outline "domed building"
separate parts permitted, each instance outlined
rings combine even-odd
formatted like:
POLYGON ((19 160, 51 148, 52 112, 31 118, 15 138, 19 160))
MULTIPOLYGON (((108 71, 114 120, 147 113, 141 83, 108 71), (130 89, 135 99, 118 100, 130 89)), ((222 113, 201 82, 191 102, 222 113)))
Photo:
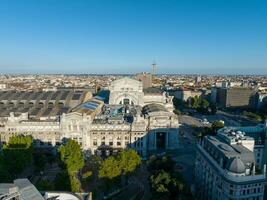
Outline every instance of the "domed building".
MULTIPOLYGON (((95 153, 100 154, 106 153, 108 155, 113 151, 118 151, 124 148, 133 148, 141 155, 145 156, 151 152, 171 150, 179 147, 178 132, 179 125, 177 116, 173 112, 172 98, 158 88, 147 88, 144 90, 141 81, 125 77, 114 81, 110 84, 108 100, 100 96, 90 97, 85 93, 66 92, 42 93, 35 95, 36 102, 27 111, 14 112, 10 109, 6 109, 4 104, 0 109, 5 109, 10 112, 1 118, 0 125, 0 138, 2 142, 8 142, 9 138, 15 135, 31 135, 34 140, 34 145, 45 148, 52 148, 60 145, 67 139, 71 139, 75 140, 81 145, 82 149, 90 155, 95 153), (34 110, 38 110, 41 114, 33 115, 34 110), (42 99, 47 100, 42 104, 42 99), (40 104, 44 107, 39 108, 40 104)), ((2 95, 3 99, 10 93, 2 95)), ((25 105, 32 101, 28 99, 25 105)), ((25 93, 17 95, 25 96, 25 93)), ((22 102, 24 97, 20 97, 22 102)))
POLYGON ((219 131, 216 136, 206 136, 197 145, 195 169, 195 184, 197 193, 195 195, 198 200, 215 199, 220 200, 237 199, 255 199, 264 200, 264 194, 266 179, 266 168, 265 163, 260 169, 255 158, 254 147, 255 142, 253 138, 246 135, 243 131, 238 130, 232 129, 223 129, 219 131))
MULTIPOLYGON (((168 97, 166 93, 156 88, 148 88, 144 90, 141 82, 137 80, 125 77, 114 81, 110 84, 109 91, 108 104, 102 104, 98 113, 93 115, 88 115, 86 110, 73 109, 70 113, 63 115, 62 120, 62 125, 64 137, 69 138, 82 138, 81 144, 85 150, 89 150, 91 154, 102 152, 105 146, 115 148, 113 149, 133 148, 141 155, 146 156, 149 152, 153 152, 158 150, 163 151, 175 149, 179 147, 178 134, 178 129, 179 125, 177 116, 173 112, 172 97, 168 97), (74 130, 73 127, 80 127, 79 132, 74 130)), ((91 110, 93 106, 87 106, 87 109, 91 110)))

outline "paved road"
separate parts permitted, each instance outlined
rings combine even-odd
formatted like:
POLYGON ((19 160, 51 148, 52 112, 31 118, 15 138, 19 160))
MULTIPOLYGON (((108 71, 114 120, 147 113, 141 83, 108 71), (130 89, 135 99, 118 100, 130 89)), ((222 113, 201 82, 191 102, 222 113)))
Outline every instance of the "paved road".
POLYGON ((218 111, 217 113, 227 117, 228 118, 232 119, 233 120, 237 121, 241 124, 239 125, 248 126, 253 126, 258 124, 254 122, 248 119, 247 119, 243 116, 239 114, 234 114, 227 112, 222 111, 218 111))
POLYGON ((200 120, 194 117, 186 115, 180 115, 179 118, 180 127, 179 130, 179 136, 180 148, 174 151, 172 151, 168 154, 175 160, 176 164, 176 168, 183 176, 186 182, 190 185, 193 183, 194 173, 194 168, 196 152, 196 148, 195 147, 196 143, 195 130, 192 126, 201 127, 204 125, 200 122, 200 120))

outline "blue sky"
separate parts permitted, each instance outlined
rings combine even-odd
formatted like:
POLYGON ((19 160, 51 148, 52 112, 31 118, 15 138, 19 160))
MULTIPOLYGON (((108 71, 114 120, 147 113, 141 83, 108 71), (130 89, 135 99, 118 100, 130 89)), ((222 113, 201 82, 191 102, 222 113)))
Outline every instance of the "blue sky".
POLYGON ((61 0, 0 0, 0 73, 134 73, 142 71, 150 71, 152 61, 156 60, 158 67, 158 73, 231 74, 267 74, 267 1, 258 0, 160 0, 61 0))

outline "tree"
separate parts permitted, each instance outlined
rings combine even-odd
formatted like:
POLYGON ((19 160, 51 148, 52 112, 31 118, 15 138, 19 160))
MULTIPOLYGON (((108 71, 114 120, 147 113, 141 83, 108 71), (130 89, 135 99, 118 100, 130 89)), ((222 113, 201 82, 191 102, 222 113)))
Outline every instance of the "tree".
POLYGON ((191 100, 191 107, 195 109, 198 109, 200 106, 201 101, 200 97, 196 96, 194 96, 191 100))
POLYGON ((60 148, 60 154, 62 162, 66 165, 68 172, 71 174, 78 171, 83 168, 84 164, 84 158, 81 149, 80 145, 75 141, 73 140, 67 140, 69 141, 65 145, 60 148))
POLYGON ((88 181, 92 178, 93 172, 91 171, 87 171, 82 174, 82 179, 86 181, 88 181))
POLYGON ((12 179, 8 171, 1 165, 0 166, 0 183, 2 183, 11 182, 12 180, 12 179))
POLYGON ((218 121, 214 121, 211 126, 212 130, 215 132, 217 132, 219 129, 224 127, 224 122, 220 120, 216 120, 218 121))
POLYGON ((111 180, 117 177, 121 174, 121 171, 118 160, 113 156, 111 156, 109 157, 101 163, 99 171, 99 177, 102 178, 106 178, 111 180))
POLYGON ((53 184, 46 180, 39 180, 35 185, 38 190, 41 191, 49 191, 53 190, 53 184))
POLYGON ((54 182, 54 189, 58 191, 69 191, 71 190, 70 179, 68 174, 67 171, 63 171, 57 174, 55 179, 54 182))
POLYGON ((261 122, 263 119, 261 115, 251 112, 244 111, 243 114, 243 115, 252 120, 257 122, 261 122))
POLYGON ((150 183, 152 190, 152 199, 177 200, 187 200, 192 199, 192 197, 189 189, 186 185, 184 180, 181 174, 174 171, 174 164, 171 158, 165 156, 161 157, 151 156, 149 161, 148 163, 148 167, 149 171, 153 174, 150 177, 150 183), (168 171, 164 170, 166 169, 170 171, 168 171))
POLYGON ((71 191, 74 192, 81 192, 81 184, 79 180, 76 176, 76 174, 71 174, 70 176, 69 174, 70 181, 71 191))
POLYGON ((136 167, 140 165, 141 161, 141 159, 140 157, 135 150, 129 149, 131 150, 125 150, 120 152, 118 156, 119 167, 123 174, 126 174, 132 172, 136 169, 136 167))
POLYGON ((152 189, 153 193, 153 199, 183 199, 181 198, 184 192, 184 183, 181 181, 173 177, 172 176, 170 173, 163 171, 165 170, 161 170, 156 174, 151 176, 150 179, 152 189))
POLYGON ((171 178, 170 174, 162 170, 163 171, 160 171, 157 175, 153 175, 150 177, 151 181, 152 187, 155 191, 161 193, 165 193, 169 192, 168 186, 171 182, 172 181, 171 178))
POLYGON ((105 181, 108 188, 112 185, 112 187, 118 183, 119 183, 119 178, 121 178, 121 185, 125 185, 127 179, 127 175, 135 170, 140 163, 141 163, 141 159, 139 155, 133 150, 123 150, 116 156, 111 156, 104 160, 100 165, 98 174, 99 178, 103 178, 105 181))
POLYGON ((169 172, 173 171, 174 167, 174 161, 168 156, 157 157, 155 156, 151 156, 148 162, 148 167, 152 174, 155 174, 159 172, 157 171, 164 170, 165 172, 169 172))
POLYGON ((84 167, 84 159, 82 151, 80 146, 76 141, 72 140, 68 140, 66 144, 60 148, 60 154, 62 162, 66 165, 67 170, 69 179, 69 183, 72 192, 80 192, 81 190, 81 185, 79 180, 77 177, 78 172, 84 167))
POLYGON ((208 101, 205 99, 201 99, 200 104, 201 107, 205 109, 208 109, 209 105, 210 105, 208 101))
POLYGON ((0 164, 8 171, 11 176, 14 176, 21 172, 24 168, 31 164, 32 160, 33 151, 32 142, 32 138, 28 136, 12 136, 9 140, 8 144, 4 145, 3 148, 2 162, 4 163, 0 164))
POLYGON ((46 159, 45 154, 44 152, 40 150, 41 151, 34 151, 33 156, 34 163, 35 169, 35 170, 39 171, 43 171, 46 163, 46 159))

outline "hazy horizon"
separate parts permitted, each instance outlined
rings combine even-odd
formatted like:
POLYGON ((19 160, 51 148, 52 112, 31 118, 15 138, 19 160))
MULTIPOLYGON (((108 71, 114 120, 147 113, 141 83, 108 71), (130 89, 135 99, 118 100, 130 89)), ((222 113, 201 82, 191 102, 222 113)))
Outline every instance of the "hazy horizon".
POLYGON ((153 59, 158 65, 157 74, 173 74, 252 75, 267 75, 267 2, 262 0, 253 1, 243 0, 222 0, 214 1, 210 0, 166 1, 155 0, 133 1, 128 0, 102 1, 71 0, 59 1, 48 0, 42 1, 27 0, 23 1, 17 0, 10 1, 4 0, 0 2, 0 73, 10 74, 133 74, 144 71, 150 72, 153 59))

